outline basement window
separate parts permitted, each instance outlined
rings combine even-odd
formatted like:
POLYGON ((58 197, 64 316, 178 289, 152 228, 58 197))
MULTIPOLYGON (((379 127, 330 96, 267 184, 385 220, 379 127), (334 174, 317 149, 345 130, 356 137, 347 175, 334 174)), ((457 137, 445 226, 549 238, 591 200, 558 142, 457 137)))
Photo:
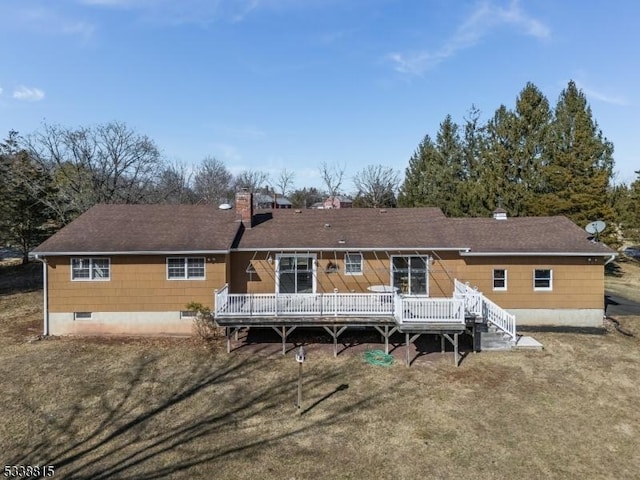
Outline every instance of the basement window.
POLYGON ((180 318, 183 319, 195 319, 197 316, 197 312, 192 310, 187 310, 189 311, 181 311, 180 314, 180 318))
POLYGON ((167 257, 167 279, 172 280, 205 280, 205 257, 167 257))
POLYGON ((110 258, 97 258, 91 257, 89 258, 71 258, 71 281, 110 281, 110 258))
POLYGON ((74 312, 74 320, 89 320, 93 318, 92 316, 92 312, 74 312))
POLYGON ((493 269, 493 291, 507 291, 507 273, 506 269, 493 269))
POLYGON ((552 291, 552 269, 534 269, 534 291, 552 291))

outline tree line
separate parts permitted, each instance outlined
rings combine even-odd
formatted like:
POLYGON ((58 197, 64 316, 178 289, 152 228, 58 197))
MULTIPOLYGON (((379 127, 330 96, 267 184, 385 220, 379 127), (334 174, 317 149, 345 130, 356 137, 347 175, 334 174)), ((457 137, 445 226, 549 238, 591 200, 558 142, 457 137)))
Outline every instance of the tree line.
MULTIPOLYGON (((535 84, 528 83, 518 96, 513 110, 501 105, 485 123, 481 122, 479 110, 472 106, 462 125, 457 125, 449 114, 442 122, 434 138, 426 134, 411 157, 403 179, 395 169, 381 165, 369 165, 352 177, 355 190, 351 192, 354 207, 395 207, 436 206, 449 216, 488 216, 497 207, 503 207, 510 216, 541 215, 565 215, 581 226, 593 220, 603 220, 620 227, 627 238, 640 240, 640 176, 630 185, 613 185, 613 145, 603 136, 584 95, 572 81, 560 94, 554 109, 535 84)), ((26 261, 28 251, 92 206, 99 203, 203 203, 215 205, 232 202, 235 190, 246 188, 254 192, 287 196, 295 208, 306 208, 329 197, 345 194, 345 165, 323 163, 317 167, 324 188, 306 187, 294 189, 294 172, 284 169, 274 178, 261 170, 246 170, 234 175, 222 161, 208 156, 195 166, 167 161, 153 140, 120 122, 111 122, 103 125, 75 128, 44 124, 40 130, 23 137, 13 130, 0 145, 0 243, 21 250, 26 261)))
MULTIPOLYGON (((593 116, 584 94, 571 80, 560 94, 554 109, 534 83, 528 83, 518 96, 512 110, 502 104, 484 124, 480 120, 480 113, 474 106, 470 110, 463 125, 456 124, 448 114, 442 122, 434 139, 427 134, 410 159, 400 191, 398 201, 400 206, 438 206, 449 216, 486 216, 500 206, 512 216, 564 215, 582 227, 593 220, 602 220, 624 228, 628 236, 637 236, 640 221, 638 213, 639 180, 630 185, 611 186, 614 173, 613 145, 604 136, 593 116)), ((608 239, 615 242, 611 234, 608 239)))
MULTIPOLYGON (((234 175, 223 162, 213 157, 207 157, 194 167, 166 160, 153 140, 118 121, 93 127, 72 128, 45 124, 40 130, 24 137, 12 130, 0 145, 0 244, 19 249, 26 263, 30 250, 56 231, 96 204, 164 203, 169 204, 212 204, 232 203, 236 191, 242 188, 258 193, 289 196, 295 208, 305 208, 343 192, 344 166, 323 164, 318 169, 327 190, 308 188, 293 189, 294 173, 284 168, 273 180, 267 172, 248 169, 234 175)), ((368 167, 353 178, 357 183, 356 204, 363 207, 394 206, 400 175, 387 167, 368 167), (385 184, 376 181, 378 174, 385 184)))

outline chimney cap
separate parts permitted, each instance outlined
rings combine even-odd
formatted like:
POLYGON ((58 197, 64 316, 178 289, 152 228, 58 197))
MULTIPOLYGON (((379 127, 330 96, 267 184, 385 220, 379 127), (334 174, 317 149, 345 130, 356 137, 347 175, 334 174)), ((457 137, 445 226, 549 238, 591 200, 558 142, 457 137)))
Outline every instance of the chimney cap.
POLYGON ((493 218, 497 220, 505 220, 508 218, 506 210, 500 207, 497 207, 493 212, 493 218))

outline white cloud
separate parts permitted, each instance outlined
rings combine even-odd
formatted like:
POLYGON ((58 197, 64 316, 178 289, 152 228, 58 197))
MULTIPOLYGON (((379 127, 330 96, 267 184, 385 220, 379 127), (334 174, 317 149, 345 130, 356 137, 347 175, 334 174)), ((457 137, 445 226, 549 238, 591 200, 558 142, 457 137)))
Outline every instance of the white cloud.
POLYGON ((208 24, 216 21, 239 22, 258 11, 321 7, 333 3, 339 3, 340 0, 75 0, 80 4, 91 7, 133 10, 137 11, 143 20, 162 25, 178 25, 190 23, 201 24, 208 24))
POLYGON ((21 86, 19 86, 13 90, 13 98, 18 100, 31 101, 39 101, 45 98, 45 93, 40 88, 21 86))
POLYGON ((440 47, 433 50, 423 50, 403 53, 395 52, 387 55, 387 59, 391 61, 398 72, 415 75, 419 75, 460 51, 474 46, 484 37, 501 27, 509 27, 521 34, 541 39, 549 38, 551 34, 550 29, 540 21, 525 13, 520 7, 519 1, 513 0, 505 7, 498 6, 489 1, 480 2, 475 10, 459 25, 454 34, 449 37, 440 47))
POLYGON ((3 91, 2 87, 0 87, 0 95, 1 95, 3 91))
POLYGON ((71 35, 79 36, 88 39, 93 35, 95 29, 94 25, 85 21, 75 18, 70 17, 51 8, 38 6, 30 7, 26 7, 10 5, 0 5, 0 15, 3 19, 3 29, 24 30, 40 34, 71 35))
POLYGON ((614 95, 605 92, 601 90, 597 90, 587 86, 582 82, 576 81, 576 86, 589 98, 597 100, 606 103, 614 105, 623 106, 629 106, 630 104, 629 100, 625 97, 620 95, 614 95))

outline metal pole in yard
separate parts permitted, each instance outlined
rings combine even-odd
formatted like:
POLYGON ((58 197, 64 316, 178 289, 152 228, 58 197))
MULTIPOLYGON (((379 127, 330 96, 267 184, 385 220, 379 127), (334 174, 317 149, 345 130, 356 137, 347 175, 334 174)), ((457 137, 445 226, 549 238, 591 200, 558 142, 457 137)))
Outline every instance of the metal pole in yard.
POLYGON ((300 410, 302 402, 302 362, 300 362, 299 365, 298 387, 298 395, 297 406, 300 410))
POLYGON ((296 354, 295 358, 299 365, 298 380, 298 389, 297 408, 300 409, 302 402, 302 366, 305 360, 305 352, 303 347, 301 346, 296 354))

